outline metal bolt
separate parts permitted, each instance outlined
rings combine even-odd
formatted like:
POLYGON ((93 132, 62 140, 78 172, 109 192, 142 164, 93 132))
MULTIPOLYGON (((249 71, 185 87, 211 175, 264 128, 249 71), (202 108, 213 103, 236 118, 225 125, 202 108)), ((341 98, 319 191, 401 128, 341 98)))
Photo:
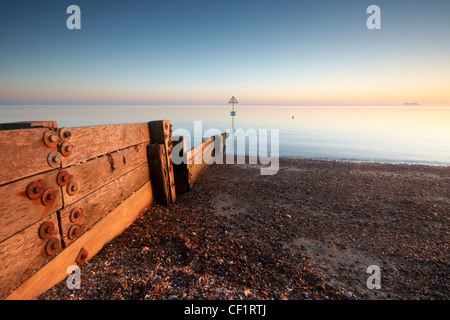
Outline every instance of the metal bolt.
POLYGON ((78 264, 78 265, 82 266, 86 261, 88 256, 88 251, 87 253, 86 249, 82 248, 79 253, 76 259, 75 260, 78 264))
POLYGON ((26 193, 27 197, 32 200, 35 200, 40 198, 44 189, 44 181, 41 179, 38 180, 33 182, 32 182, 27 186, 26 193))
POLYGON ((81 227, 78 225, 74 225, 72 226, 71 226, 68 232, 68 237, 71 241, 72 240, 76 238, 80 235, 81 231, 81 227))
POLYGON ((55 229, 53 222, 49 221, 45 221, 40 227, 38 231, 39 237, 42 239, 46 239, 50 238, 53 234, 55 229))
POLYGON ((61 163, 60 153, 53 151, 48 154, 47 161, 50 167, 59 167, 61 163))
POLYGON ((47 206, 53 204, 55 201, 57 196, 55 190, 51 188, 50 188, 48 189, 47 189, 43 192, 41 200, 44 205, 47 206))
POLYGON ((67 171, 64 170, 59 172, 57 178, 57 182, 60 187, 64 187, 68 184, 72 177, 71 176, 67 171))
POLYGON ((55 134, 54 132, 49 130, 44 133, 43 140, 45 144, 49 147, 53 148, 57 146, 58 142, 58 138, 55 134))
POLYGON ((71 196, 75 195, 78 191, 78 185, 75 181, 71 181, 67 186, 67 193, 71 196))
POLYGON ((70 216, 70 220, 73 224, 74 223, 78 222, 82 218, 84 214, 84 210, 81 208, 76 208, 72 210, 70 216))
POLYGON ((46 244, 45 249, 46 253, 50 256, 52 256, 56 254, 60 248, 60 243, 58 238, 54 237, 52 238, 50 238, 46 244))
POLYGON ((59 131, 59 135, 61 139, 61 140, 66 141, 70 139, 72 135, 72 134, 69 130, 68 128, 61 128, 59 131))
POLYGON ((70 156, 73 150, 73 146, 68 142, 63 142, 60 149, 63 156, 67 157, 70 156))

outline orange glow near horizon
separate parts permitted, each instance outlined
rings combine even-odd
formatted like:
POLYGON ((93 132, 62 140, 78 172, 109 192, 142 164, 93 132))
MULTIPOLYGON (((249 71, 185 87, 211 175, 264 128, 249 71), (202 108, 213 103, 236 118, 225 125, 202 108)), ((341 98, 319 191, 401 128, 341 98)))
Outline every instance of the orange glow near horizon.
POLYGON ((8 101, 29 104, 51 104, 55 103, 72 104, 222 104, 227 102, 230 96, 235 95, 241 104, 312 105, 401 105, 405 103, 417 103, 421 105, 440 106, 450 106, 450 75, 414 77, 407 75, 389 74, 380 72, 378 76, 372 73, 366 75, 362 73, 343 76, 339 74, 312 75, 308 77, 292 76, 288 78, 278 77, 267 79, 259 79, 255 82, 237 78, 234 84, 210 83, 188 83, 184 85, 177 83, 171 84, 167 80, 159 84, 145 83, 132 84, 125 82, 121 83, 112 81, 103 83, 56 82, 34 81, 29 80, 25 83, 12 81, 0 83, 0 96, 8 105, 8 101))

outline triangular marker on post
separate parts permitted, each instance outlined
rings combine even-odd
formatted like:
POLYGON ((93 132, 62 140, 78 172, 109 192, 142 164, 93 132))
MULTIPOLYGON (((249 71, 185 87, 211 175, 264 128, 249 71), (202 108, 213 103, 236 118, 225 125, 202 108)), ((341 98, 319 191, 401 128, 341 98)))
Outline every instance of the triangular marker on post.
POLYGON ((230 99, 229 103, 234 103, 232 104, 237 103, 238 103, 238 102, 234 96, 230 99))

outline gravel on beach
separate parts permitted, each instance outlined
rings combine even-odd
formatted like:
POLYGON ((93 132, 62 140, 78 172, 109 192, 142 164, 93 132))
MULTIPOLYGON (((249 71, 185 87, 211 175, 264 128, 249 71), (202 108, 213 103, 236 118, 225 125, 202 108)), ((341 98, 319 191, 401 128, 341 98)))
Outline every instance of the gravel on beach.
POLYGON ((122 234, 109 243, 81 269, 81 289, 68 289, 64 280, 36 299, 253 299, 445 299, 450 299, 449 264, 450 167, 294 159, 282 158, 278 174, 270 176, 260 175, 261 165, 214 165, 208 168, 191 191, 178 196, 175 204, 169 207, 155 205, 141 216, 122 234), (367 283, 372 274, 367 272, 368 267, 374 265, 380 268, 380 289, 369 289, 367 283))

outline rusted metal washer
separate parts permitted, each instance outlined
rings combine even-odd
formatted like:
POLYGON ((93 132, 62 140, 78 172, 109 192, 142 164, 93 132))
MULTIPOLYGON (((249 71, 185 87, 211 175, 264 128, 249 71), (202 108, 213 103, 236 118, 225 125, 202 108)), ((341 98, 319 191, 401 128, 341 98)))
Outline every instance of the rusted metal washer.
POLYGON ((39 180, 31 182, 27 187, 26 190, 26 194, 29 199, 34 200, 39 199, 44 191, 45 187, 44 185, 44 181, 41 179, 39 179, 39 180))
POLYGON ((80 225, 72 225, 69 229, 68 233, 68 237, 70 240, 74 240, 75 239, 81 234, 82 228, 80 225))
POLYGON ((73 150, 73 145, 66 141, 61 144, 60 149, 61 154, 65 157, 67 157, 71 155, 73 150))
POLYGON ((51 205, 55 202, 57 195, 55 190, 51 188, 49 188, 44 191, 41 198, 41 202, 46 206, 51 205))
POLYGON ((55 255, 60 249, 61 246, 60 243, 59 239, 55 237, 51 237, 47 242, 45 246, 45 250, 48 255, 51 256, 55 255))
POLYGON ((46 239, 50 238, 53 234, 55 230, 55 228, 54 223, 50 221, 45 221, 39 228, 38 233, 40 238, 45 240, 46 239))
POLYGON ((79 266, 81 266, 85 264, 87 260, 88 256, 88 251, 86 249, 82 248, 79 253, 76 259, 75 260, 79 266))
POLYGON ((72 135, 71 131, 67 128, 61 128, 59 131, 59 135, 61 139, 61 140, 66 141, 70 139, 72 135))
POLYGON ((76 208, 72 210, 70 214, 70 220, 72 223, 76 223, 81 220, 84 215, 84 209, 80 208, 76 208))
POLYGON ((60 187, 64 187, 69 183, 72 178, 72 176, 66 171, 64 170, 59 172, 57 178, 57 182, 60 187))
POLYGON ((78 186, 77 182, 73 181, 70 181, 67 186, 67 191, 68 195, 72 196, 76 194, 78 191, 78 186))
POLYGON ((61 156, 59 152, 53 151, 48 154, 47 161, 50 167, 55 168, 60 166, 61 164, 61 156))
POLYGON ((44 132, 43 139, 44 143, 49 147, 55 147, 58 145, 59 139, 57 134, 53 131, 49 131, 51 130, 44 132))

